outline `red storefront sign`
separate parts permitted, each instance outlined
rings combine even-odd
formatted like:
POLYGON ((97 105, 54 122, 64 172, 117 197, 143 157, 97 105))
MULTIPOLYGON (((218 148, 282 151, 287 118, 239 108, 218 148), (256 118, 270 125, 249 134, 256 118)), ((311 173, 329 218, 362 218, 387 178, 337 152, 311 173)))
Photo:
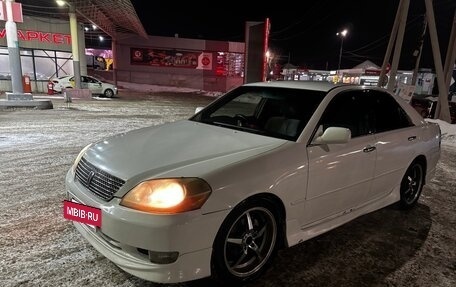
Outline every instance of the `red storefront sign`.
MULTIPOLYGON (((41 43, 45 43, 61 45, 71 45, 71 35, 68 34, 54 33, 26 30, 27 31, 17 30, 18 39, 24 41, 36 41, 41 43)), ((5 38, 6 36, 6 29, 2 29, 0 32, 0 39, 5 38)))
MULTIPOLYGON (((196 51, 172 50, 163 49, 141 48, 131 48, 131 59, 131 64, 136 65, 160 66, 165 67, 198 68, 198 58, 201 53, 196 51)), ((208 66, 210 63, 210 59, 208 56, 206 62, 208 66)))

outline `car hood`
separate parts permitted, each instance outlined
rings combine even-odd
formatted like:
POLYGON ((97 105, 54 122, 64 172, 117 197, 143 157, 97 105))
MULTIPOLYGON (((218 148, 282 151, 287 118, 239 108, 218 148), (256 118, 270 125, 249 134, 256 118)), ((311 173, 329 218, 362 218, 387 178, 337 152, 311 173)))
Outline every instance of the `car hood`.
POLYGON ((135 130, 108 138, 94 144, 86 151, 84 158, 99 168, 111 174, 124 180, 140 181, 150 177, 181 176, 201 176, 216 169, 270 150, 286 142, 285 140, 274 138, 186 120, 174 122, 135 130))

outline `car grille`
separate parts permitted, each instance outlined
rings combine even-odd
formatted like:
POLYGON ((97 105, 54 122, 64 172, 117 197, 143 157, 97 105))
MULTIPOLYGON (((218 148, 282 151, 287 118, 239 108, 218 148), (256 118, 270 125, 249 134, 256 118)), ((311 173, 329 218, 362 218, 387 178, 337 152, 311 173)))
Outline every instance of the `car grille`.
POLYGON ((96 167, 83 158, 79 162, 76 169, 76 179, 86 188, 91 192, 103 200, 108 201, 112 199, 114 194, 116 193, 125 182, 125 181, 109 174, 96 167))

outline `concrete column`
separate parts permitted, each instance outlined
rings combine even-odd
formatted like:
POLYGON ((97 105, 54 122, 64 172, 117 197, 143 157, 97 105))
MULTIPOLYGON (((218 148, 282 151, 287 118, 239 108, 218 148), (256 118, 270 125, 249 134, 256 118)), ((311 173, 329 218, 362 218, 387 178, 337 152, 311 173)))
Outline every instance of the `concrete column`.
POLYGON ((52 109, 53 107, 51 100, 34 100, 31 93, 24 93, 24 89, 22 81, 22 74, 19 44, 17 34, 17 28, 16 24, 13 20, 13 6, 14 0, 6 0, 7 16, 7 21, 5 25, 9 58, 11 77, 13 92, 6 92, 6 100, 0 100, 0 106, 11 108, 20 107, 39 109, 52 109))
POLYGON ((24 91, 22 81, 22 71, 21 66, 19 44, 17 34, 17 28, 16 24, 13 20, 13 9, 12 7, 14 0, 6 0, 7 17, 7 21, 5 25, 7 42, 9 57, 9 63, 11 75, 12 89, 13 89, 12 93, 7 93, 7 98, 13 100, 33 100, 32 96, 24 94, 24 91))
POLYGON ((80 68, 79 51, 79 47, 78 28, 77 19, 74 6, 70 5, 69 6, 69 10, 70 26, 72 46, 73 61, 73 65, 75 84, 75 88, 80 89, 81 87, 81 75, 80 68))
POLYGON ((78 42, 79 52, 80 58, 79 56, 80 64, 80 71, 81 75, 88 75, 87 68, 87 61, 85 51, 86 48, 85 43, 85 32, 83 27, 80 23, 77 27, 79 28, 78 33, 78 42))
POLYGON ((112 57, 113 61, 112 65, 113 75, 113 84, 117 86, 118 86, 117 81, 117 69, 116 65, 117 61, 117 49, 116 44, 117 46, 117 42, 113 37, 111 42, 112 50, 112 57))

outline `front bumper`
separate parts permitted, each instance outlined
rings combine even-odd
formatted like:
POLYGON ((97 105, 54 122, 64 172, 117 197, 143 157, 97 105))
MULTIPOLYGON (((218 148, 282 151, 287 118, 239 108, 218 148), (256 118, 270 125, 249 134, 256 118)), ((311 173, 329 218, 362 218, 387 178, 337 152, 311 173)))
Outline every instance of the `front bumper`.
POLYGON ((74 173, 70 170, 66 177, 66 186, 68 199, 76 201, 92 207, 100 208, 102 212, 102 221, 101 228, 95 229, 84 224, 73 222, 76 228, 98 251, 125 271, 143 279, 159 283, 175 283, 193 280, 210 276, 210 265, 213 241, 228 211, 217 212, 206 215, 201 214, 200 210, 174 215, 156 215, 133 210, 119 205, 121 199, 115 198, 107 203, 89 192, 78 182, 74 180, 74 173), (178 252, 177 260, 168 264, 157 264, 150 261, 147 251, 158 252, 178 252))

